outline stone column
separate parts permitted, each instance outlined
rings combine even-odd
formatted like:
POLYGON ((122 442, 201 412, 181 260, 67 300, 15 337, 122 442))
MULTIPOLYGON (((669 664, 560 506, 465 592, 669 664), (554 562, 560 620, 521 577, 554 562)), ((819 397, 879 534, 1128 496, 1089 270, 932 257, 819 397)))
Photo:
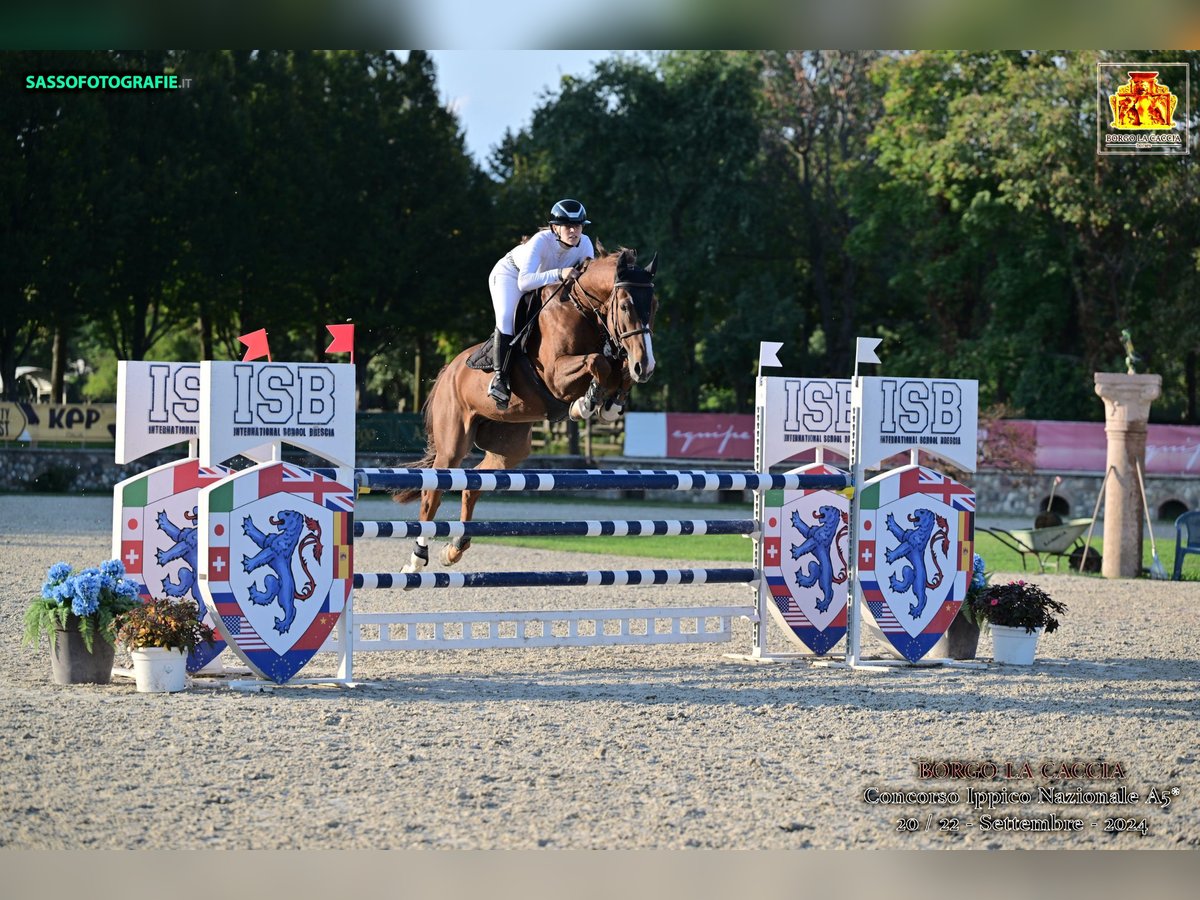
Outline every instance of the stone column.
POLYGON ((1141 572, 1144 516, 1137 469, 1139 464, 1144 474, 1147 423, 1150 403, 1161 394, 1161 375, 1151 374, 1095 373, 1095 390, 1105 403, 1108 477, 1104 506, 1103 552, 1102 573, 1105 578, 1137 577, 1141 572))

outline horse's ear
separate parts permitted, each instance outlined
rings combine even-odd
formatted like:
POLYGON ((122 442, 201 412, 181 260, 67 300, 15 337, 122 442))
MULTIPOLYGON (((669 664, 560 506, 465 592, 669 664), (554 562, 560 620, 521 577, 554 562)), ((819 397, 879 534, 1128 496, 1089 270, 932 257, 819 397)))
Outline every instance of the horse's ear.
POLYGON ((657 250, 648 265, 646 266, 645 270, 649 275, 654 276, 657 264, 657 250))

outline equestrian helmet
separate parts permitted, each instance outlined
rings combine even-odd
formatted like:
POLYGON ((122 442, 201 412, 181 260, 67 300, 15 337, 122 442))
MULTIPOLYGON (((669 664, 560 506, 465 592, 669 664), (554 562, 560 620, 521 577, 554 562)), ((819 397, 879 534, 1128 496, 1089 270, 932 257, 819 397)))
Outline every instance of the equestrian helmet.
POLYGON ((592 224, 586 217, 586 211, 582 203, 572 199, 563 199, 554 204, 550 212, 549 224, 568 225, 568 224, 583 225, 592 224))

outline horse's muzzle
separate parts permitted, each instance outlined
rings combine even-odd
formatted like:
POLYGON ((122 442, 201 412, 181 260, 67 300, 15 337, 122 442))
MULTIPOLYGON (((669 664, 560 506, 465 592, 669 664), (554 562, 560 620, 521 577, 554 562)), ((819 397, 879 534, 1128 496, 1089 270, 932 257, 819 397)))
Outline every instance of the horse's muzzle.
POLYGON ((653 360, 649 360, 645 363, 638 361, 631 364, 630 371, 632 376, 637 383, 646 383, 650 378, 654 369, 653 360))

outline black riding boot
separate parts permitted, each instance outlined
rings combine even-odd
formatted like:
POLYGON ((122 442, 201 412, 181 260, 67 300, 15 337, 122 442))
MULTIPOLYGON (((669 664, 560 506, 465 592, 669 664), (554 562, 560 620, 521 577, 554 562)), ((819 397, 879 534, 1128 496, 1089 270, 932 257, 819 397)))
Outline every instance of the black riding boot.
POLYGON ((503 411, 508 408, 511 395, 508 377, 508 370, 511 360, 511 343, 514 336, 505 334, 497 329, 494 333, 493 348, 494 374, 488 389, 489 396, 494 400, 498 409, 503 411))

